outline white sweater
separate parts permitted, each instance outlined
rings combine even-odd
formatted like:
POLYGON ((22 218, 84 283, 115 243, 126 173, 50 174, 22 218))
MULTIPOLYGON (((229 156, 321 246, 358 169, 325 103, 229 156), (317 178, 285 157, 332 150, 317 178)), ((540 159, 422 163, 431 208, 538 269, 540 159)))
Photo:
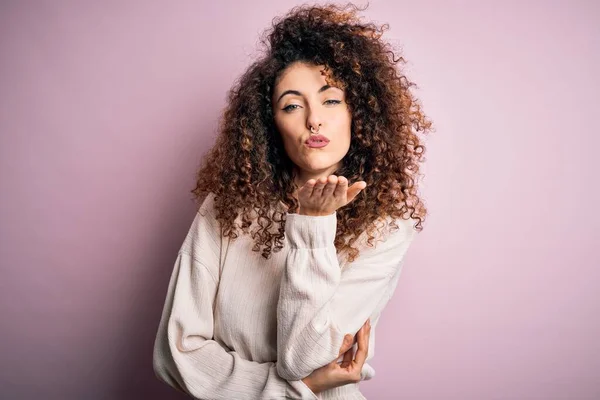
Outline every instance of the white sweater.
MULTIPOLYGON (((197 399, 364 399, 357 384, 350 384, 315 394, 300 380, 318 368, 337 359, 344 335, 348 333, 354 335, 370 316, 372 326, 367 361, 374 356, 376 326, 380 314, 394 292, 402 267, 405 254, 416 233, 413 227, 414 220, 396 220, 400 229, 386 235, 371 248, 365 244, 366 232, 359 238, 360 254, 353 263, 346 264, 345 251, 337 254, 334 242, 336 231, 336 213, 317 217, 287 213, 284 248, 267 260, 252 250, 254 239, 242 232, 234 241, 220 235, 219 222, 215 219, 214 194, 209 194, 196 215, 177 257, 171 277, 154 347, 153 364, 157 378, 197 399)), ((374 369, 366 362, 361 373, 363 381, 374 376, 374 369)))

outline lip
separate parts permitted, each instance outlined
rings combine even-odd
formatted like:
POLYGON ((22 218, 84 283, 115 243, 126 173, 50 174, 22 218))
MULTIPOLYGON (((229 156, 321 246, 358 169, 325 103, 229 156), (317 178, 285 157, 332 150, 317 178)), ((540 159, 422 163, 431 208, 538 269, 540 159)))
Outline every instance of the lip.
POLYGON ((322 135, 313 135, 308 140, 307 139, 305 143, 308 147, 315 148, 321 148, 326 146, 330 141, 329 139, 322 135))

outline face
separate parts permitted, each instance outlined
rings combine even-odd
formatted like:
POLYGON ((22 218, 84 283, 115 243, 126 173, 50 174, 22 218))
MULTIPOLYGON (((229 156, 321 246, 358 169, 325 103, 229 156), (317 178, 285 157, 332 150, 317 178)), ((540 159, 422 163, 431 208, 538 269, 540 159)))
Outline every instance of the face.
POLYGON ((275 125, 281 136, 286 153, 295 165, 300 185, 312 178, 327 177, 341 166, 341 161, 349 150, 351 135, 351 113, 345 101, 344 90, 333 86, 327 86, 325 76, 321 74, 323 67, 296 62, 287 67, 282 73, 276 83, 272 100, 275 125), (330 141, 323 148, 321 143, 307 145, 307 139, 315 136, 315 131, 330 141))

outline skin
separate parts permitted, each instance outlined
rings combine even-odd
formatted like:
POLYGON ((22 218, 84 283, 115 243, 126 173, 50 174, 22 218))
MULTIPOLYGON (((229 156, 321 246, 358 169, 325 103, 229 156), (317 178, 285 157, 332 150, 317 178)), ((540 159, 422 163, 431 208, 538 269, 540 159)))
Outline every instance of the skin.
MULTIPOLYGON (((360 181, 350 185, 346 177, 332 175, 342 164, 342 160, 349 150, 351 138, 351 113, 345 101, 345 93, 341 88, 329 87, 322 73, 323 67, 297 62, 287 67, 278 78, 272 98, 274 121, 281 136, 287 154, 294 164, 296 175, 297 197, 300 205, 298 213, 302 215, 317 216, 329 215, 350 202, 366 187, 366 182, 360 181), (304 143, 312 134, 311 127, 330 140, 329 144, 322 148, 310 148, 304 143)), ((338 364, 337 359, 318 369, 302 380, 314 393, 350 383, 359 382, 361 371, 367 356, 370 327, 368 320, 354 337, 349 334, 345 335, 338 357, 343 356, 342 364, 338 364), (357 342, 357 351, 354 356, 352 345, 357 342)))
POLYGON ((342 165, 342 160, 350 148, 352 115, 345 101, 345 94, 342 89, 328 85, 322 72, 323 66, 312 65, 301 62, 296 62, 287 67, 280 75, 275 86, 272 100, 274 121, 282 139, 286 153, 295 165, 297 194, 300 206, 299 214, 315 216, 328 215, 352 201, 360 191, 366 187, 366 182, 360 181, 350 185, 347 179, 332 174, 342 165), (329 144, 322 148, 310 148, 304 143, 312 134, 311 127, 330 140, 329 144))
POLYGON ((318 393, 333 388, 351 383, 355 383, 360 382, 362 368, 366 360, 368 353, 368 346, 371 328, 369 319, 360 329, 357 333, 354 338, 349 334, 345 335, 338 357, 343 356, 342 362, 338 364, 337 359, 326 365, 318 369, 302 380, 314 393, 318 393), (354 356, 352 345, 357 342, 357 350, 354 356))

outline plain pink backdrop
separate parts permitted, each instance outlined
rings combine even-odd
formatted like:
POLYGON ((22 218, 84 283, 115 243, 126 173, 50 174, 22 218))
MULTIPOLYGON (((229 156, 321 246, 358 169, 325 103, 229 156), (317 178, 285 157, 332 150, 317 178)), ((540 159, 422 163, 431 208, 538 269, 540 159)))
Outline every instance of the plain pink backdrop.
MULTIPOLYGON (((157 381, 152 370, 152 347, 173 263, 195 212, 190 193, 198 161, 213 142, 217 122, 228 89, 254 57, 259 34, 276 16, 301 3, 293 1, 23 1, 13 0, 0 3, 0 312, 0 397, 4 399, 183 399, 175 391, 157 381)), ((545 399, 600 399, 600 298, 599 135, 600 5, 593 1, 376 1, 362 15, 391 27, 384 37, 403 49, 409 78, 420 86, 416 92, 437 129, 427 140, 427 160, 421 189, 431 213, 423 231, 411 247, 400 282, 377 330, 376 378, 361 385, 368 399, 545 399)))

